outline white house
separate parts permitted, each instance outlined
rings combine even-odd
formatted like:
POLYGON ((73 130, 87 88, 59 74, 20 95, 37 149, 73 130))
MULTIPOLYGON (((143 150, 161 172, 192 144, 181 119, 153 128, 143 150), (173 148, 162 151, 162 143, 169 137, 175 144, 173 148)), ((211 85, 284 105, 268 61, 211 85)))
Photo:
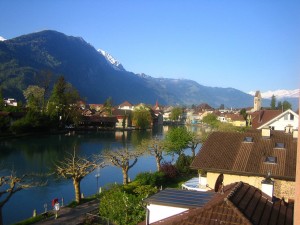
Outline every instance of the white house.
POLYGON ((207 202, 213 198, 217 194, 214 192, 208 192, 194 191, 179 189, 168 188, 159 192, 144 200, 145 203, 147 203, 147 213, 146 224, 150 224, 180 213, 187 211, 190 209, 203 207, 207 202))
POLYGON ((275 130, 286 131, 286 132, 290 133, 294 130, 296 130, 298 129, 299 119, 299 115, 290 109, 288 109, 277 116, 258 127, 257 129, 261 129, 265 127, 269 127, 273 130, 275 130))

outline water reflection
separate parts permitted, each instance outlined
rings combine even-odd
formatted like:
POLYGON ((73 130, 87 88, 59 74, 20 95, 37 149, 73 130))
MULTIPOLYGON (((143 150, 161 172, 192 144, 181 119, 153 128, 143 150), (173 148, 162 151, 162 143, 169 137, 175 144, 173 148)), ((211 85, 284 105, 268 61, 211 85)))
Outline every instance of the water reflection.
MULTIPOLYGON (((28 173, 47 173, 53 169, 53 163, 64 158, 66 154, 73 152, 74 146, 79 155, 86 156, 101 153, 101 150, 128 146, 126 147, 135 148, 144 139, 148 139, 155 136, 161 138, 165 135, 167 127, 157 127, 152 130, 142 131, 123 131, 113 132, 109 131, 68 134, 31 136, 0 141, 0 159, 3 164, 2 170, 0 170, 0 175, 7 171, 13 169, 21 174, 28 173)), ((51 199, 56 198, 64 198, 64 202, 67 203, 74 199, 74 192, 71 180, 59 180, 49 175, 47 186, 23 190, 15 194, 3 208, 3 214, 4 224, 11 224, 32 216, 33 209, 37 209, 37 213, 41 213, 45 210, 44 205, 47 204, 47 208, 51 209, 51 199)), ((95 194, 98 188, 110 183, 122 183, 122 174, 120 169, 115 167, 110 166, 99 170, 95 171, 84 178, 81 184, 81 189, 85 196, 95 194)), ((139 158, 137 163, 129 172, 129 177, 133 180, 137 173, 147 171, 156 171, 155 157, 147 155, 139 158)), ((172 159, 165 156, 167 161, 172 159)), ((199 132, 198 128, 193 132, 199 132)))

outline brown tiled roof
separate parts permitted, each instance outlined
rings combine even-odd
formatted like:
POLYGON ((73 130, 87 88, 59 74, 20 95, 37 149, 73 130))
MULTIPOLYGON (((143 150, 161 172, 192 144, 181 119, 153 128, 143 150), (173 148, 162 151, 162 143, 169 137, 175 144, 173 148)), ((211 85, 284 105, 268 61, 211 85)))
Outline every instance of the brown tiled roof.
POLYGON ((131 102, 126 101, 124 102, 118 106, 120 107, 129 106, 133 106, 133 104, 129 103, 131 102))
POLYGON ((281 114, 283 112, 280 110, 260 110, 251 114, 251 122, 252 128, 256 129, 274 118, 281 114))
POLYGON ((195 158, 191 165, 192 169, 203 169, 212 172, 217 172, 244 175, 266 176, 270 170, 272 177, 288 180, 295 180, 297 144, 297 139, 293 139, 292 134, 286 134, 281 131, 271 131, 271 135, 270 138, 263 138, 261 135, 261 131, 255 130, 243 133, 231 132, 215 132, 210 135, 195 158), (272 156, 277 157, 277 163, 266 163, 265 161, 267 156, 272 156), (275 148, 275 143, 284 143, 284 148, 275 148), (244 141, 247 136, 253 138, 253 142, 248 142, 244 141))
POLYGON ((229 118, 233 121, 245 121, 244 117, 242 115, 238 114, 234 114, 230 113, 231 114, 226 114, 225 117, 228 118, 229 118))
POLYGON ((152 224, 155 225, 214 225, 218 224, 238 225, 242 224, 247 225, 289 225, 293 225, 293 205, 281 201, 273 203, 260 190, 248 184, 241 182, 233 184, 224 187, 224 194, 218 194, 209 202, 205 206, 201 208, 192 209, 188 211, 152 224))

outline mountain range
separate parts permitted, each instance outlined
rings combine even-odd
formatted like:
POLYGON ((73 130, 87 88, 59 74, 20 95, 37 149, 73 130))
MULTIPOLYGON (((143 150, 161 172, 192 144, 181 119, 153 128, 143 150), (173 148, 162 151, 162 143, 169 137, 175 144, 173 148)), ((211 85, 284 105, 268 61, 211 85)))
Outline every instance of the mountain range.
POLYGON ((61 75, 77 89, 82 97, 89 103, 103 103, 108 97, 112 97, 114 104, 119 104, 125 101, 129 101, 134 104, 142 102, 153 105, 157 101, 163 105, 187 105, 207 103, 213 107, 218 107, 223 104, 227 107, 248 107, 253 105, 253 97, 249 94, 233 88, 206 87, 192 80, 184 79, 156 78, 143 74, 136 74, 132 72, 126 71, 122 64, 115 59, 108 53, 103 50, 97 50, 80 37, 68 36, 62 33, 51 30, 43 31, 24 35, 11 39, 0 41, 0 86, 2 89, 4 97, 13 97, 24 101, 23 92, 28 86, 37 84, 37 78, 42 70, 51 71, 56 77, 61 75))

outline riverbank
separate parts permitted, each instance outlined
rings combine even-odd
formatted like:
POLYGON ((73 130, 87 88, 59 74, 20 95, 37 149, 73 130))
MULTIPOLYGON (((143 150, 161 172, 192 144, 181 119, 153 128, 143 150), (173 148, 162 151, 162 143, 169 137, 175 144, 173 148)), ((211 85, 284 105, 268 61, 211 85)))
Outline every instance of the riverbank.
MULTIPOLYGON (((69 206, 61 207, 58 213, 58 217, 59 218, 55 219, 55 214, 53 210, 48 212, 51 216, 34 223, 36 225, 75 225, 84 224, 88 217, 91 217, 91 212, 96 211, 98 212, 99 208, 99 199, 95 199, 79 205, 74 208, 68 207, 69 206)), ((29 224, 26 219, 25 221, 20 222, 15 224, 16 225, 20 225, 29 224)))

